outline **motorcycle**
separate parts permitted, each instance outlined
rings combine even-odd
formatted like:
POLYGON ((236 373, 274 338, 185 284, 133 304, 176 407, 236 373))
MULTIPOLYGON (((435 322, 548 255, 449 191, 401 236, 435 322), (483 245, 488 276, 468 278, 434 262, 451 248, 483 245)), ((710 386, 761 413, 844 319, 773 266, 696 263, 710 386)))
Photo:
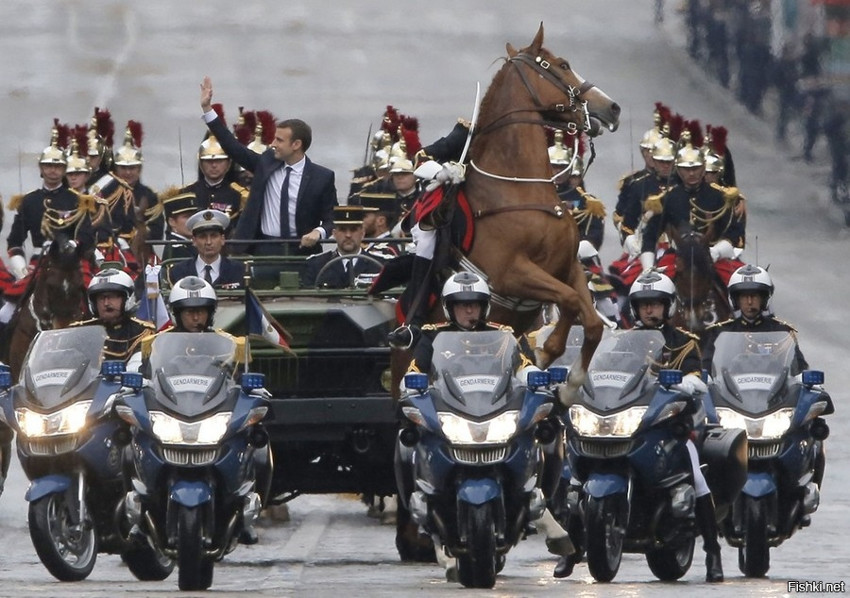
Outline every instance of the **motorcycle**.
POLYGON ((125 501, 127 516, 137 532, 148 536, 161 551, 177 561, 180 590, 204 590, 212 586, 214 563, 235 549, 241 531, 257 519, 261 505, 254 462, 255 451, 266 448, 268 437, 258 425, 268 412, 268 392, 263 388, 264 376, 256 373, 242 373, 240 386, 235 381, 238 357, 236 340, 228 335, 213 333, 183 333, 171 332, 154 338, 148 366, 143 366, 151 380, 143 380, 142 375, 126 373, 121 380, 125 388, 116 407, 117 414, 132 426, 132 445, 135 469, 125 501))
MULTIPOLYGON (((661 331, 632 329, 607 333, 597 348, 578 398, 568 406, 565 418, 567 429, 567 454, 571 483, 566 490, 564 511, 583 522, 584 532, 579 552, 584 551, 590 573, 597 581, 608 582, 616 576, 624 552, 644 554, 651 572, 661 580, 670 581, 683 577, 691 566, 696 536, 695 511, 696 496, 686 441, 695 429, 701 433, 704 414, 700 401, 675 387, 683 378, 680 370, 658 370, 665 341, 661 331)), ((734 496, 734 486, 741 486, 746 465, 742 430, 714 430, 704 439, 713 458, 709 468, 734 496)))
POLYGON ((3 372, 0 419, 17 431, 17 450, 21 465, 31 484, 27 491, 29 532, 38 557, 52 575, 62 581, 79 581, 88 577, 94 567, 98 553, 118 553, 139 580, 163 580, 173 571, 174 563, 146 542, 129 537, 129 527, 123 524, 124 485, 122 471, 124 449, 130 441, 129 429, 112 411, 124 366, 122 361, 102 361, 102 351, 107 334, 102 326, 80 326, 66 329, 43 331, 32 341, 18 385, 10 387, 10 374, 3 372))
POLYGON ((720 525, 720 531, 730 545, 738 548, 740 570, 748 577, 763 577, 770 567, 770 548, 778 546, 800 529, 809 525, 811 516, 818 508, 825 461, 824 442, 829 434, 829 427, 821 416, 834 413, 833 401, 823 388, 823 372, 815 370, 800 371, 795 356, 797 340, 788 332, 723 332, 717 337, 711 368, 710 394, 717 418, 723 427, 738 427, 746 429, 749 443, 747 479, 742 492, 720 525))
MULTIPOLYGON (((408 393, 402 402, 402 412, 410 423, 400 431, 400 443, 411 452, 407 466, 396 468, 400 499, 406 502, 414 521, 456 560, 459 583, 467 587, 491 588, 510 548, 525 536, 529 522, 541 517, 546 504, 541 486, 542 445, 555 439, 555 423, 548 419, 554 405, 547 372, 529 372, 527 383, 516 378, 515 371, 521 359, 518 341, 507 331, 441 332, 434 339, 430 374, 409 373, 404 377, 408 393)), ((554 468, 556 482, 560 464, 554 468)))

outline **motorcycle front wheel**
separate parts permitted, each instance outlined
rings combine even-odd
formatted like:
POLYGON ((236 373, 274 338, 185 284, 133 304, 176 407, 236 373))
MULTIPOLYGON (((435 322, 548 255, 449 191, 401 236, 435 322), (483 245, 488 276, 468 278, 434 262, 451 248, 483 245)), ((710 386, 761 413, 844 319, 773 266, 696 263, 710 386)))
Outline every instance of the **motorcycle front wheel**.
POLYGON ((647 563, 651 571, 660 581, 676 581, 685 575, 691 567, 695 544, 695 538, 691 536, 685 540, 675 542, 673 546, 669 545, 647 552, 646 557, 647 563))
POLYGON ((770 565, 770 548, 767 535, 768 517, 768 505, 766 499, 758 499, 746 497, 744 503, 744 518, 745 540, 744 546, 739 548, 739 568, 746 577, 764 577, 768 572, 770 565))
POLYGON ((166 556, 159 550, 154 548, 150 544, 144 543, 126 550, 121 556, 131 573, 140 581, 161 581, 169 577, 175 566, 174 560, 166 556))
POLYGON ((190 508, 179 504, 178 509, 178 586, 181 591, 206 590, 212 585, 214 563, 212 558, 204 556, 203 529, 200 508, 190 508))
POLYGON ((85 521, 78 524, 74 524, 65 493, 52 493, 30 503, 28 511, 29 532, 38 557, 50 573, 60 581, 80 581, 86 579, 93 570, 98 552, 98 539, 92 521, 85 521))
POLYGON ((458 555, 457 561, 459 582, 465 587, 472 588, 491 588, 495 585, 497 562, 495 539, 495 525, 492 503, 486 503, 481 505, 468 505, 466 510, 467 522, 458 522, 460 529, 466 528, 467 532, 467 549, 466 553, 458 555))
POLYGON ((628 507, 626 496, 622 494, 616 494, 600 498, 588 498, 586 510, 586 557, 588 568, 593 578, 601 582, 610 582, 616 576, 621 562, 624 540, 628 523, 627 519, 628 507))

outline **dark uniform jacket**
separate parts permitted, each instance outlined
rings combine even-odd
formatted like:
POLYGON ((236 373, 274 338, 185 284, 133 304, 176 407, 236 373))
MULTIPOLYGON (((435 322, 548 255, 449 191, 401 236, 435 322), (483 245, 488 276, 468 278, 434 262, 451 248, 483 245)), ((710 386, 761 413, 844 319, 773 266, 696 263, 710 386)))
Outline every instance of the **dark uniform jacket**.
POLYGON ((323 288, 346 288, 352 286, 355 278, 361 274, 376 274, 381 271, 381 266, 370 259, 363 258, 363 252, 355 255, 351 255, 349 259, 360 258, 355 261, 353 269, 346 270, 345 260, 340 260, 332 264, 317 281, 317 276, 323 267, 334 259, 341 256, 337 249, 308 258, 302 281, 302 287, 313 287, 319 285, 323 288))
POLYGON ((715 240, 726 239, 735 247, 742 247, 744 240, 744 224, 734 213, 735 204, 738 198, 737 194, 724 193, 723 188, 717 185, 703 183, 693 190, 688 190, 682 185, 673 186, 659 197, 661 208, 645 205, 646 210, 651 210, 656 213, 647 223, 643 236, 642 252, 654 252, 661 234, 671 228, 681 232, 693 230, 709 236, 715 240))
POLYGON ((162 260, 176 259, 185 259, 197 257, 197 251, 192 243, 192 240, 177 234, 172 231, 168 231, 165 236, 165 241, 182 241, 186 243, 183 245, 173 244, 165 245, 163 249, 162 260))
POLYGON ((605 214, 604 204, 599 199, 588 193, 580 186, 573 188, 568 186, 558 189, 558 196, 566 205, 578 225, 580 240, 587 240, 598 250, 600 249, 604 238, 605 214))
POLYGON ((809 368, 808 364, 796 342, 796 329, 788 323, 777 319, 772 315, 762 315, 751 322, 742 317, 727 320, 708 327, 703 334, 702 343, 702 368, 711 371, 711 363, 713 358, 715 341, 721 332, 790 332, 795 339, 795 352, 798 370, 795 374, 809 368))
POLYGON ((644 210, 644 203, 648 197, 662 193, 667 187, 667 181, 659 178, 654 171, 644 169, 633 174, 622 180, 614 215, 615 224, 620 222, 620 239, 622 243, 628 235, 634 234, 638 227, 644 210))
POLYGON ((131 188, 127 183, 112 174, 99 180, 104 183, 102 188, 93 187, 92 191, 107 200, 114 233, 130 241, 135 232, 136 225, 134 209, 144 203, 145 207, 144 219, 149 230, 148 239, 162 239, 165 226, 165 222, 160 201, 156 193, 150 188, 140 182, 131 188))
POLYGON ((94 248, 94 236, 90 214, 81 211, 81 195, 73 191, 63 183, 59 188, 49 191, 43 188, 27 193, 19 202, 14 200, 12 204, 17 211, 15 215, 7 241, 9 255, 25 256, 23 246, 29 235, 35 253, 40 251, 45 242, 60 234, 76 240, 85 248, 94 248), (44 228, 50 228, 49 236, 45 236, 44 228))
MULTIPOLYGON (((254 174, 246 204, 233 235, 234 240, 254 240, 262 237, 261 224, 262 212, 264 208, 265 192, 269 177, 278 169, 284 167, 283 162, 275 159, 273 149, 268 149, 262 154, 257 154, 240 143, 219 117, 208 123, 209 129, 225 151, 235 162, 254 174)), ((309 233, 315 228, 321 226, 325 232, 324 238, 329 237, 333 227, 333 209, 337 202, 334 172, 307 159, 306 161, 296 202, 295 226, 298 237, 309 233)), ((311 248, 301 248, 298 252, 304 254, 319 253, 322 247, 318 244, 311 248)), ((255 249, 249 242, 243 249, 250 253, 255 249)))
MULTIPOLYGON (((241 262, 234 261, 222 256, 219 266, 219 276, 211 282, 214 288, 241 288, 243 282, 244 268, 241 262)), ((179 280, 188 276, 197 276, 203 278, 203 271, 199 272, 196 269, 197 258, 193 257, 177 263, 169 269, 168 276, 169 281, 173 287, 179 280)))
POLYGON ((202 178, 192 184, 181 189, 181 193, 188 192, 195 193, 195 205, 198 210, 213 209, 225 213, 230 219, 230 226, 227 232, 229 237, 235 229, 244 204, 248 196, 248 189, 237 183, 228 181, 227 178, 215 185, 208 184, 206 180, 202 178))
MULTIPOLYGON (((506 330, 513 333, 511 327, 489 322, 483 321, 471 330, 464 329, 451 322, 424 325, 421 330, 422 333, 413 350, 413 359, 407 372, 429 373, 433 354, 433 340, 440 332, 448 332, 493 331, 506 330)), ((525 354, 521 354, 522 360, 517 369, 532 365, 532 361, 525 354)))
POLYGON ((684 375, 692 374, 701 375, 701 355, 699 345, 699 337, 669 324, 665 324, 660 328, 665 340, 665 345, 662 350, 662 362, 659 369, 680 369, 684 375))
POLYGON ((126 363, 134 353, 141 351, 142 339, 155 333, 155 328, 152 323, 135 318, 126 316, 116 325, 106 325, 97 318, 90 319, 73 323, 72 326, 103 325, 106 330, 107 334, 104 350, 104 360, 119 360, 126 363))

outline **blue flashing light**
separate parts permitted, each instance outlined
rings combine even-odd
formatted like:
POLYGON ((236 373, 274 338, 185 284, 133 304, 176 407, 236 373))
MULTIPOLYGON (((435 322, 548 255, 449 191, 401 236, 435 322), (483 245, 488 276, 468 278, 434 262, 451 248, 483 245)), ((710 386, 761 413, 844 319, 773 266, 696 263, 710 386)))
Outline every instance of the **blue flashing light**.
POLYGON ((6 390, 12 386, 12 379, 10 371, 0 371, 0 390, 6 390))
POLYGON ((118 360, 107 360, 101 363, 101 374, 104 376, 118 376, 126 371, 126 366, 125 362, 118 360))
POLYGON ((134 391, 138 391, 142 388, 143 384, 143 378, 142 374, 135 372, 123 372, 121 375, 121 385, 133 389, 134 391))
POLYGON ((264 387, 265 383, 265 375, 262 373, 244 373, 241 378, 241 385, 243 390, 247 392, 264 387))
POLYGON ((428 375, 421 373, 409 373, 404 376, 404 384, 406 389, 415 390, 425 390, 428 386, 428 375))
POLYGON ((682 370, 666 369, 661 369, 658 375, 658 379, 661 385, 667 387, 681 383, 683 378, 682 370))
POLYGON ((824 384, 825 377, 823 371, 819 370, 806 370, 802 372, 802 380, 803 384, 807 386, 820 385, 824 384))
POLYGON ((551 377, 549 371, 532 371, 528 372, 527 379, 527 383, 529 387, 538 388, 536 387, 546 386, 550 384, 551 377))
POLYGON ((561 366, 553 366, 548 369, 550 376, 551 384, 557 384, 566 382, 568 375, 569 371, 567 367, 561 366))

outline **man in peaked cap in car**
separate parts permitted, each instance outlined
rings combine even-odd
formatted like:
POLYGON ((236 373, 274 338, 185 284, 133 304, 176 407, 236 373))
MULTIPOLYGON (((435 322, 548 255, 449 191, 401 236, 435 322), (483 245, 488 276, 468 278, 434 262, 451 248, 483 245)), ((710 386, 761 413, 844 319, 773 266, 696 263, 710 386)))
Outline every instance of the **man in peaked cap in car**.
POLYGON ((227 215, 217 210, 203 210, 188 218, 187 227, 191 230, 193 243, 198 254, 196 258, 177 263, 169 271, 169 279, 172 285, 187 276, 197 276, 216 288, 227 289, 239 288, 243 281, 243 267, 237 262, 232 261, 222 255, 225 239, 225 232, 231 224, 227 215))

